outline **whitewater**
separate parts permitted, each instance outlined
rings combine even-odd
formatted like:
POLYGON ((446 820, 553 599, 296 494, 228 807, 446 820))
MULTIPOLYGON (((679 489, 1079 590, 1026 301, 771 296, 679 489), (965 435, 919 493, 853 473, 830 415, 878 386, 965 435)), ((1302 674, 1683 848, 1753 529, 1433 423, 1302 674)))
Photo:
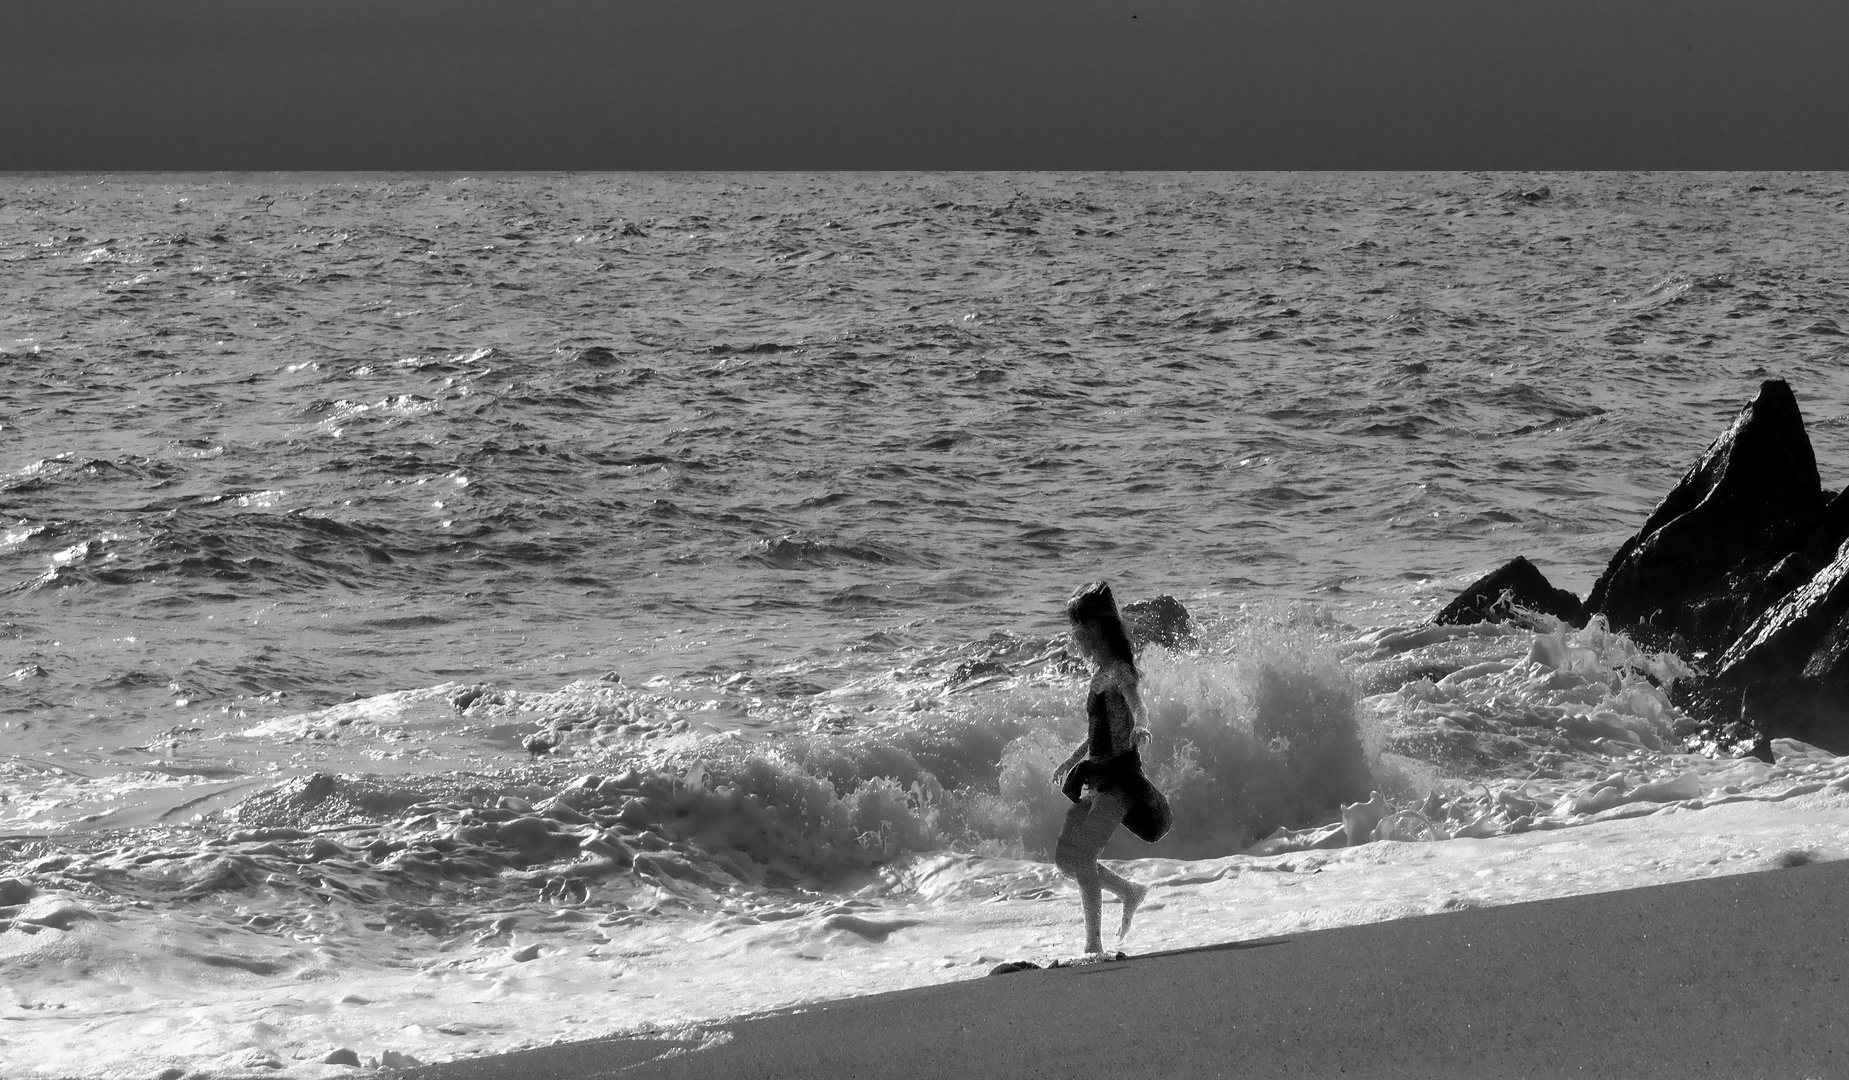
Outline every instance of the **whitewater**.
POLYGON ((1788 174, 283 176, 0 177, 0 1033, 0 1075, 26 1077, 341 1076, 615 1033, 701 1032, 715 1020, 1074 956, 1081 938, 1077 894, 1049 862, 1064 807, 1050 772, 1082 736, 1083 673, 1063 640, 1063 600, 1078 583, 1106 578, 1121 599, 1179 598, 1193 633, 1141 654, 1153 738, 1144 755, 1178 820, 1157 846, 1119 835, 1105 857, 1153 889, 1125 948, 1142 952, 1843 858, 1849 849, 1849 760, 1784 739, 1770 763, 1704 751, 1669 692, 1691 669, 1604 626, 1428 625, 1464 584, 1518 553, 1579 594, 1764 378, 1795 389, 1827 489, 1848 476, 1844 177, 1788 174))

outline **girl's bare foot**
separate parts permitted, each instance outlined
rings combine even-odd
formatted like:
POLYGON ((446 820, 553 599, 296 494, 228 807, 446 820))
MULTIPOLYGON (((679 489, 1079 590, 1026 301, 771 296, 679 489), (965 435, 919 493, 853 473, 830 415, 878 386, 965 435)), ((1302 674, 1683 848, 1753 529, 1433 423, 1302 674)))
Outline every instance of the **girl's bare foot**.
POLYGON ((1148 886, 1131 882, 1131 892, 1122 897, 1122 913, 1117 941, 1122 942, 1130 930, 1134 915, 1148 894, 1148 886))

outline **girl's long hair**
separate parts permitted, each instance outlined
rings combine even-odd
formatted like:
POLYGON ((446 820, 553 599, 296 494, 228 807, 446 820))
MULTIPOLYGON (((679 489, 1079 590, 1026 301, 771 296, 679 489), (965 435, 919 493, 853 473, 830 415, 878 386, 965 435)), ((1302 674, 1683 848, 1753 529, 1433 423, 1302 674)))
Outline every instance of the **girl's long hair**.
POLYGON ((1070 597, 1066 608, 1069 620, 1075 627, 1083 626, 1092 632, 1112 660, 1129 664, 1135 671, 1135 654, 1112 593, 1107 583, 1098 580, 1082 586, 1070 597))

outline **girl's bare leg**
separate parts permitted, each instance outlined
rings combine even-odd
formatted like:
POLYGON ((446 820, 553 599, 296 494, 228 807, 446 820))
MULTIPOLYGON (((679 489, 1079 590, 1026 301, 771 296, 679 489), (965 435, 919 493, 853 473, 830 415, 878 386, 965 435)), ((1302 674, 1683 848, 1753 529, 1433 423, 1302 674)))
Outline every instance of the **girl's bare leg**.
POLYGON ((1102 953, 1101 924, 1102 886, 1123 898, 1125 908, 1120 934, 1127 930, 1131 918, 1147 890, 1100 865, 1096 859, 1127 811, 1127 805, 1114 793, 1104 792, 1075 804, 1069 811, 1055 853, 1056 865, 1075 880, 1079 888, 1086 926, 1086 953, 1102 953))

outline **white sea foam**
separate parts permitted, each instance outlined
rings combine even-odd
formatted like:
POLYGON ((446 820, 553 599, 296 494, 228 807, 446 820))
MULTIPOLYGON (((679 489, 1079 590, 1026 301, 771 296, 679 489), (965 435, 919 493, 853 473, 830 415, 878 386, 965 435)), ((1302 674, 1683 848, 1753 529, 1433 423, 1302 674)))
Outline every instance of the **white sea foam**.
MULTIPOLYGON (((700 1022, 831 998, 980 976, 999 961, 1073 956, 1079 940, 1077 895, 1047 864, 972 855, 922 855, 899 861, 853 895, 695 913, 668 888, 654 893, 655 910, 594 904, 506 916, 480 912, 481 931, 438 942, 406 929, 310 926, 283 933, 251 926, 247 896, 184 912, 111 905, 56 928, 0 933, 7 975, 0 989, 7 1024, 0 1056, 16 1076, 145 1076, 167 1062, 211 1076, 336 1074, 318 1059, 343 1046, 372 1061, 391 1051, 427 1062, 565 1040, 700 1022)), ((1695 809, 1669 802, 1643 817, 1587 821, 1569 829, 1436 843, 1374 842, 1344 849, 1191 861, 1150 859, 1119 864, 1118 869, 1154 886, 1131 938, 1132 950, 1153 951, 1849 857, 1849 760, 1806 760, 1767 768, 1794 772, 1750 788, 1736 782, 1741 797, 1695 809)))
MULTIPOLYGON (((1046 757, 1076 736, 1077 677, 1047 667, 968 694, 939 693, 842 728, 821 705, 805 730, 783 704, 769 732, 747 706, 723 732, 690 724, 713 700, 592 680, 536 695, 454 685, 393 694, 238 729, 229 740, 280 740, 313 752, 434 743, 512 754, 506 720, 560 740, 547 770, 437 778, 417 771, 288 785, 238 808, 250 825, 213 824, 217 803, 191 832, 110 843, 24 865, 5 900, 2 1059, 17 1076, 138 1076, 165 1062, 210 1076, 334 1076, 323 1056, 345 1047, 365 1061, 434 1061, 560 1040, 697 1023, 840 996, 975 977, 1002 960, 1070 956, 1079 940, 1076 894, 1034 845, 1034 828, 1065 805, 1045 780, 1046 757), (456 732, 458 702, 477 743, 456 732)), ((1179 858, 1133 844, 1119 870, 1153 885, 1130 947, 1163 949, 1849 857, 1849 760, 1781 740, 1774 764, 1680 753, 1665 689, 1677 666, 1604 630, 1393 627, 1359 633, 1270 619, 1193 655, 1145 654, 1152 727, 1174 750, 1151 759, 1179 806, 1278 774, 1258 797, 1271 810, 1235 809, 1223 822, 1194 821, 1179 858), (1429 672, 1394 691, 1359 697, 1359 681, 1394 663, 1429 672), (1358 760, 1376 795, 1327 806, 1358 760), (1335 736, 1347 750, 1292 760, 1288 744, 1335 736), (1307 807, 1249 848, 1255 821, 1307 807)), ((147 775, 140 798, 165 790, 175 805, 224 785, 147 775)))

